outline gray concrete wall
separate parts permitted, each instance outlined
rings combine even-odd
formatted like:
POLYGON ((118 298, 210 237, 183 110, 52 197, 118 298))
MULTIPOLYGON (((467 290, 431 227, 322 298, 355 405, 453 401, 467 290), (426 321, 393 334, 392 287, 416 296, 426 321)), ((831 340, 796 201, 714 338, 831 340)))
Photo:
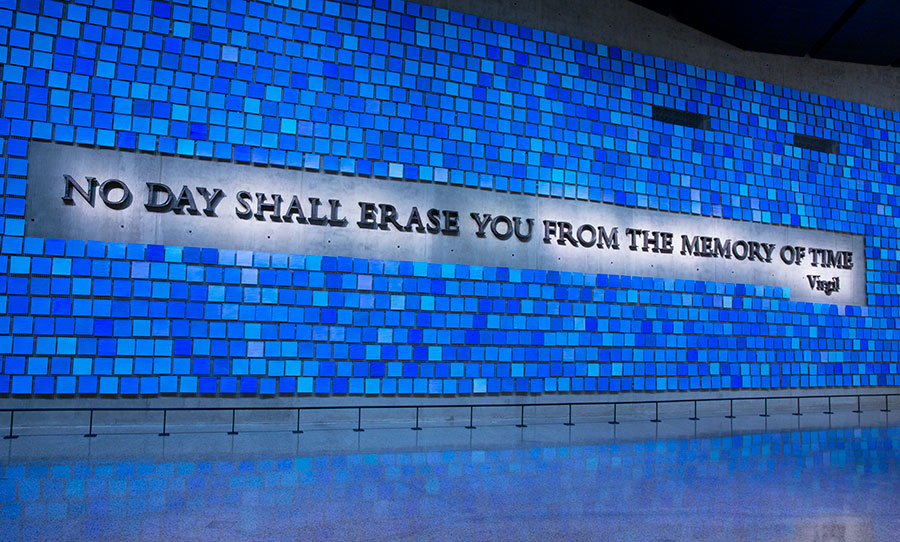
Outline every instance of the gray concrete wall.
MULTIPOLYGON (((857 305, 867 304, 864 236, 703 217, 583 201, 469 190, 439 184, 409 183, 247 165, 34 142, 29 147, 28 195, 26 201, 26 235, 47 238, 76 239, 277 252, 289 247, 291 253, 353 257, 363 254, 387 255, 393 260, 629 275, 660 278, 771 285, 790 289, 792 301, 857 305), (173 202, 184 189, 191 193, 198 185, 223 192, 214 217, 198 212, 149 212, 145 207, 151 182, 168 185, 173 202), (824 272, 810 258, 791 264, 778 255, 788 246, 820 247, 852 254, 853 268, 828 268, 827 280, 840 280, 841 289, 826 292, 811 287, 807 276, 824 272), (396 205, 400 223, 404 225, 413 207, 419 209, 425 222, 430 208, 453 214, 457 221, 452 234, 404 232, 374 227, 383 215, 376 206, 386 203, 396 205), (72 189, 72 205, 62 201, 67 175, 89 189, 83 178, 116 179, 132 193, 132 203, 123 209, 112 209, 98 201, 93 207, 72 189), (322 217, 330 214, 329 200, 341 202, 335 216, 344 218, 338 226, 301 224, 280 218, 294 197, 313 215, 306 196, 320 197, 322 217), (683 248, 696 238, 713 237, 728 242, 728 259, 686 254, 683 248), (669 233, 669 253, 633 249, 643 242, 640 234, 629 236, 631 227, 669 233), (255 193, 268 194, 267 201, 283 198, 278 218, 254 219, 250 213, 257 209, 255 193), (747 242, 769 246, 769 258, 748 256, 747 242), (360 227, 362 202, 375 203, 369 227, 360 227), (583 246, 572 246, 564 240, 561 224, 569 225, 583 246), (471 214, 477 214, 484 225, 482 234, 471 214), (235 195, 248 190, 251 199, 240 200, 235 195), (744 257, 738 258, 738 244, 745 246, 744 257), (250 210, 240 219, 242 206, 250 210), (607 233, 615 241, 601 241, 607 233)), ((204 202, 199 192, 193 194, 201 208, 204 202)))
MULTIPOLYGON (((235 416, 237 428, 264 427, 289 430, 296 426, 296 409, 304 407, 326 407, 321 410, 302 410, 301 426, 307 429, 356 428, 357 409, 326 410, 331 406, 364 405, 361 424, 367 428, 410 427, 415 423, 415 405, 428 405, 420 413, 420 425, 428 427, 466 426, 470 420, 467 404, 483 405, 472 411, 475 426, 510 425, 519 423, 523 405, 526 424, 559 423, 567 420, 569 407, 553 403, 574 402, 572 417, 575 422, 604 422, 614 419, 612 402, 619 402, 614 416, 621 421, 649 420, 657 416, 655 401, 660 401, 658 415, 661 420, 685 420, 694 414, 693 400, 698 400, 697 412, 700 417, 721 417, 733 411, 734 415, 755 417, 766 409, 771 414, 788 414, 796 411, 799 397, 801 412, 818 414, 827 409, 829 395, 834 414, 847 415, 857 408, 857 400, 852 394, 860 393, 862 410, 870 413, 884 408, 886 394, 892 410, 900 409, 900 389, 885 387, 851 389, 819 389, 676 392, 631 392, 611 394, 581 393, 530 395, 504 395, 453 397, 324 397, 312 396, 290 397, 196 397, 110 398, 96 397, 32 399, 25 401, 7 398, 0 399, 0 435, 8 432, 9 414, 1 409, 62 409, 195 408, 199 410, 176 411, 167 413, 167 426, 178 432, 225 431, 230 430, 232 415, 230 410, 206 411, 202 408, 268 408, 280 410, 238 410, 235 416), (770 396, 767 407, 760 397, 770 396)), ((48 431, 87 432, 90 411, 17 412, 14 420, 15 434, 44 434, 48 431)), ((162 411, 95 411, 93 423, 97 433, 160 431, 163 415, 162 411)))
POLYGON ((900 70, 894 67, 857 64, 745 51, 655 12, 625 0, 417 0, 420 3, 513 23, 690 64, 841 99, 872 105, 900 112, 900 70))

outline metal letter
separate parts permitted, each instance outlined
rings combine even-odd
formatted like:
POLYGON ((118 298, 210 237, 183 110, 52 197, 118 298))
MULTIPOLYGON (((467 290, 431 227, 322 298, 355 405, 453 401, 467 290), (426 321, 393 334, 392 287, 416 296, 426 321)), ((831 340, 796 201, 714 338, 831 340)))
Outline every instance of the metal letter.
POLYGON ((64 174, 63 176, 66 183, 64 195, 62 199, 66 205, 75 205, 74 200, 72 197, 72 189, 74 188, 88 203, 92 208, 94 205, 95 194, 98 184, 97 178, 92 177, 86 177, 88 184, 87 190, 84 189, 69 175, 64 174))
POLYGON ((168 212, 172 207, 175 201, 175 197, 173 192, 166 184, 147 182, 146 184, 148 188, 148 199, 145 208, 151 212, 168 212), (166 197, 165 201, 161 203, 157 201, 157 195, 161 193, 165 193, 166 197))
POLYGON ((132 201, 132 194, 129 188, 119 179, 107 179, 100 187, 99 193, 101 198, 107 206, 112 209, 119 210, 129 207, 132 201), (115 189, 121 189, 123 193, 120 199, 116 201, 111 201, 109 198, 109 192, 115 189))

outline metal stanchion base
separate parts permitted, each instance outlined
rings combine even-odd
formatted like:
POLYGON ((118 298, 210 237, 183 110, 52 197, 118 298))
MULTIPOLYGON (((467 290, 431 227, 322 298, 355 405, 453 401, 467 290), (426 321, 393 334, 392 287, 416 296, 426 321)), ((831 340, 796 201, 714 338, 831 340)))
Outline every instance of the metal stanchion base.
POLYGON ((8 440, 20 438, 19 437, 18 435, 7 435, 3 437, 3 439, 8 440))

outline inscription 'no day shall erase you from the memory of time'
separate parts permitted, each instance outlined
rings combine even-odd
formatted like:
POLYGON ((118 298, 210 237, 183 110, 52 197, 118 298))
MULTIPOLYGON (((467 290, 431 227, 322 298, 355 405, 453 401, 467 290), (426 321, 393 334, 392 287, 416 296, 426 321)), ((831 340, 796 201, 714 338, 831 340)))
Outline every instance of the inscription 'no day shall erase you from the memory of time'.
POLYGON ((835 303, 866 304, 862 237, 629 208, 596 203, 494 193, 452 186, 347 177, 319 173, 35 143, 40 159, 31 161, 26 202, 27 235, 263 251, 515 267, 771 285, 790 288, 791 299, 835 303))

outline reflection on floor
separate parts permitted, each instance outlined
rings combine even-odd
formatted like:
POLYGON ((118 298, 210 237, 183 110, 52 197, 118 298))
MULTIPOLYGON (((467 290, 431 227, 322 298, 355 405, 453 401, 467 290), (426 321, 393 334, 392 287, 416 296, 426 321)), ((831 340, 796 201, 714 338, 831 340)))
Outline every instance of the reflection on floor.
POLYGON ((87 439, 77 435, 27 435, 0 443, 0 538, 12 540, 439 540, 758 541, 900 541, 900 414, 874 413, 854 414, 724 418, 649 422, 559 424, 477 428, 429 427, 424 430, 390 429, 308 431, 300 435, 247 428, 232 436, 221 433, 113 434, 87 439))

